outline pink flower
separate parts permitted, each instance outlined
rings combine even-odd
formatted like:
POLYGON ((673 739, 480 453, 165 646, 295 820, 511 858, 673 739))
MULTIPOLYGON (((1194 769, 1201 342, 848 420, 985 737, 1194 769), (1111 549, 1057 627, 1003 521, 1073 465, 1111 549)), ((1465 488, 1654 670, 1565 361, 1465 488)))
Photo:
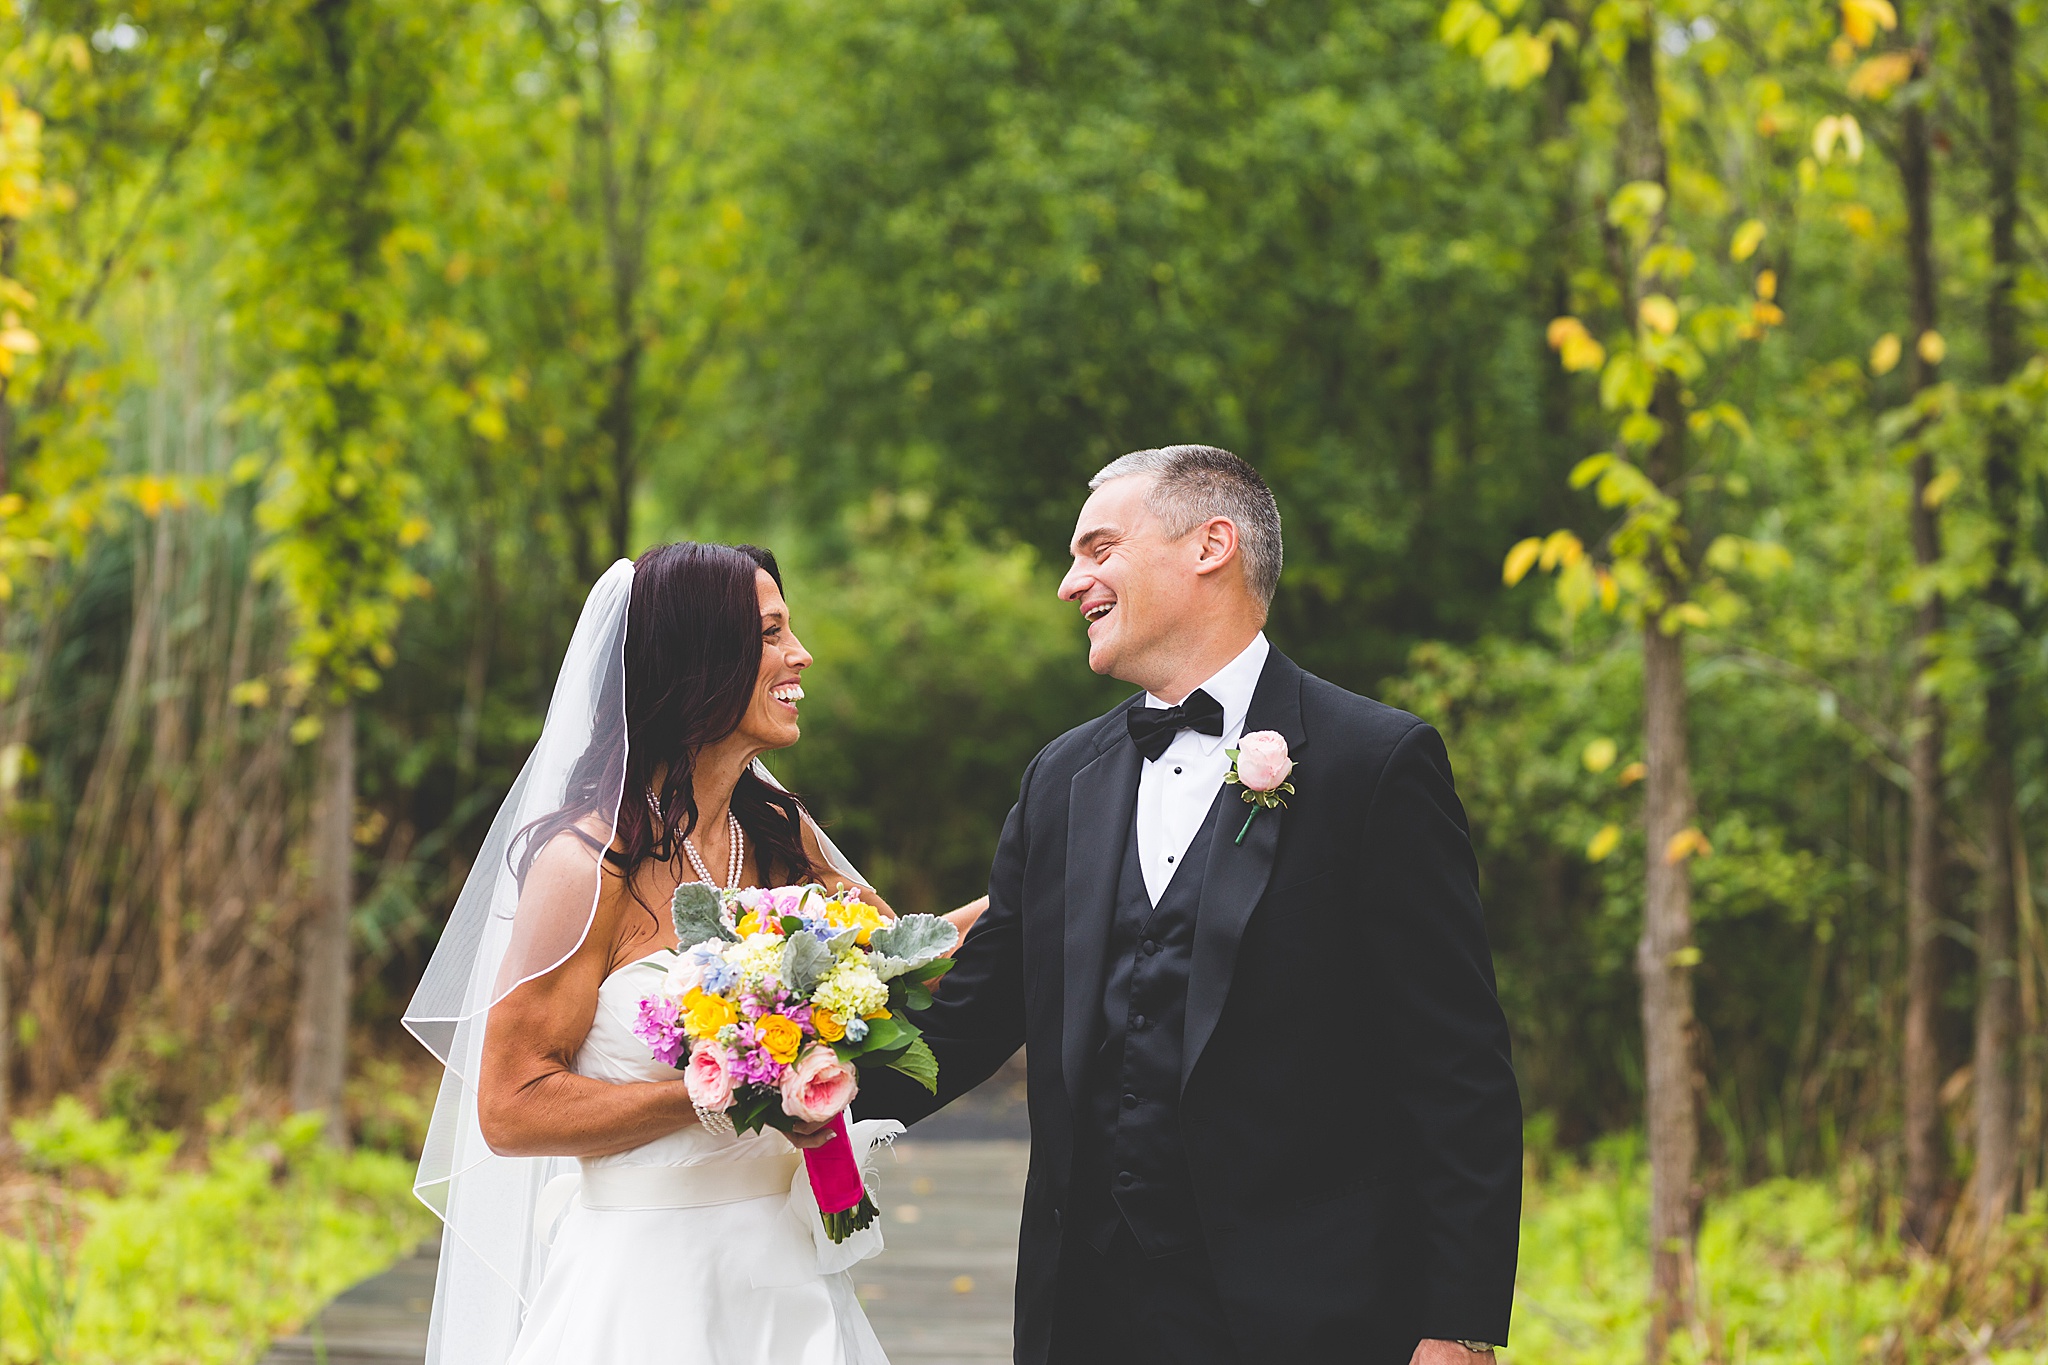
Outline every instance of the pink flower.
POLYGON ((723 1047, 709 1042, 699 1042, 692 1050, 685 1073, 686 1088, 694 1104, 709 1111, 722 1112, 732 1103, 733 1080, 729 1056, 723 1047))
POLYGON ((855 1069, 843 1063, 829 1046, 813 1044, 803 1050, 782 1076, 780 1087, 785 1114, 802 1122, 819 1122, 830 1119, 846 1108, 856 1094, 857 1087, 855 1069))
POLYGON ((1259 731, 1244 735, 1238 744, 1237 772, 1240 780, 1245 787, 1254 792, 1271 792, 1286 782, 1294 766, 1284 737, 1275 731, 1259 731))

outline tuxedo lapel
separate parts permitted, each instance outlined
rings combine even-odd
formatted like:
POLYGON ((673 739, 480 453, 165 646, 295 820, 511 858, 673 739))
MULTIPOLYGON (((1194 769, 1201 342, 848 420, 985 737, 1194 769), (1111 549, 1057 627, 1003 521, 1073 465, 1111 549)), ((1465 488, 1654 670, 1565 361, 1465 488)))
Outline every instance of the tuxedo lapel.
MULTIPOLYGON (((1271 877, 1282 828, 1289 814, 1285 809, 1259 810, 1240 844, 1234 841, 1253 807, 1237 798, 1237 788, 1226 788, 1203 878, 1186 1002, 1181 1081, 1183 1088, 1220 1018, 1229 991, 1242 934, 1271 877)), ((1247 714, 1244 733, 1273 729, 1283 736, 1297 762, 1309 740, 1302 726, 1300 698, 1302 671, 1275 649, 1267 661, 1247 714)))
POLYGON ((1064 894, 1064 956, 1062 1062, 1069 1095, 1078 1107, 1092 1049, 1098 1040, 1106 953, 1122 861, 1134 819, 1142 759, 1119 713, 1114 713, 1115 734, 1107 749, 1075 775, 1070 785, 1064 894))

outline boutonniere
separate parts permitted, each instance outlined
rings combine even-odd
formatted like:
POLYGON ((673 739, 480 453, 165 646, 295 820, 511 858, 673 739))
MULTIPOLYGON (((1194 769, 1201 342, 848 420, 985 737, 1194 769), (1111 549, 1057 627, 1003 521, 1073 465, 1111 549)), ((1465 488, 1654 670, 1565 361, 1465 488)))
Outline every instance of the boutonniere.
POLYGON ((1286 797, 1295 793, 1295 787, 1287 780, 1294 766, 1285 738, 1276 731, 1260 731, 1243 735, 1237 748, 1226 751, 1232 763, 1224 781, 1243 787, 1241 798, 1253 807, 1234 842, 1240 845, 1260 809, 1285 809, 1286 797))

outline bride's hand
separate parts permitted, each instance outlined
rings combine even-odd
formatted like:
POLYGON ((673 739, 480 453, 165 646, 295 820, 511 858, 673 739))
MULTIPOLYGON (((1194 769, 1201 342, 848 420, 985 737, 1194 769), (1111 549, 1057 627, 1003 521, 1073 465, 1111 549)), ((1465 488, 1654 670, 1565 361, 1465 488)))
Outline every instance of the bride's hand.
POLYGON ((989 906, 989 898, 985 895, 976 900, 940 917, 955 925, 963 941, 970 929, 989 906))

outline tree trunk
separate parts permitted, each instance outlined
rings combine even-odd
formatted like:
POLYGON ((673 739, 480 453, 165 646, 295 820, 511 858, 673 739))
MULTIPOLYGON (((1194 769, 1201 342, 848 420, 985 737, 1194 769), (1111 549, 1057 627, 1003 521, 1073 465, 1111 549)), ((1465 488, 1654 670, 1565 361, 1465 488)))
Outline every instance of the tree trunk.
POLYGON ((355 712, 349 704, 329 712, 321 735, 312 829, 314 907, 302 938, 298 1008, 295 1027, 292 1102, 297 1112, 325 1111, 329 1139, 340 1146, 348 1140, 342 1099, 346 1075, 350 996, 350 923, 353 907, 353 835, 355 712))
MULTIPOLYGON (((1686 733, 1687 700, 1682 634, 1664 631, 1660 611, 1652 610, 1644 625, 1645 820, 1648 845, 1643 932, 1636 955, 1641 984, 1646 1084, 1646 1123, 1651 1173, 1652 1287, 1646 1355, 1651 1365, 1663 1359, 1671 1336, 1692 1319, 1694 1230, 1699 1201, 1694 1179, 1698 1145, 1693 1054, 1693 950, 1690 915, 1690 850, 1672 857, 1672 841, 1695 822, 1686 733)), ((1618 166, 1624 182, 1652 182, 1668 192, 1668 159, 1662 139, 1661 98, 1657 87, 1656 34, 1647 22, 1630 36, 1623 62, 1624 111, 1618 166)), ((1661 372, 1650 409, 1663 428, 1646 461, 1646 473, 1661 489, 1677 488, 1687 461, 1685 412, 1676 376, 1661 372)), ((1616 282, 1633 323, 1639 273, 1632 261, 1616 282)), ((1667 607, 1684 600, 1684 585, 1676 572, 1659 571, 1667 607)), ((1668 284, 1656 271, 1639 280, 1643 292, 1667 292, 1668 284)), ((1662 235, 1663 215, 1660 210, 1647 241, 1662 235)))
MULTIPOLYGON (((2013 1046, 2017 998, 2014 956, 2017 910, 2013 873, 2016 824, 2013 748, 2016 740, 2021 593, 2013 570, 2019 535, 2020 433, 2009 413, 1994 408, 1987 434, 1985 481, 1992 526, 1993 573, 1985 591, 1985 767, 1981 780, 1987 866, 1978 929, 1978 994, 1973 1062, 1976 1144, 1972 1194, 1981 1236, 1988 1237, 2002 1221, 2012 1199, 2016 1170, 2016 1115, 2013 1046)), ((2017 239, 2021 116, 2013 64, 2019 36, 2012 11, 2002 0, 1980 0, 1972 16, 1981 83, 1985 92, 1992 276, 1986 309, 1987 381, 2002 386, 2018 371, 2021 355, 2015 289, 2020 260, 2017 239)))
POLYGON ((1686 698, 1682 636, 1664 633, 1653 620, 1644 629, 1647 873, 1644 929, 1636 957, 1642 990, 1648 1144, 1651 1169, 1652 1313, 1647 1346, 1650 1361, 1661 1360, 1671 1334, 1689 1319, 1693 1279, 1694 1174, 1697 1146, 1692 1048, 1693 1012, 1689 858, 1668 856, 1671 841, 1694 822, 1686 737, 1686 698))
MULTIPOLYGON (((1909 818, 1906 876, 1906 1000, 1902 1054, 1904 1184, 1901 1232, 1909 1241, 1931 1248, 1939 1236, 1937 1221, 1943 1163, 1940 1087, 1942 1072, 1937 1026, 1942 979, 1940 927, 1945 915, 1942 893, 1943 853, 1939 831, 1945 719, 1941 702, 1926 683, 1931 642, 1943 625, 1943 602, 1931 589, 1913 621, 1910 699, 1909 818)), ((1938 326, 1933 258, 1930 140, 1921 101, 1908 102, 1901 119, 1898 165, 1908 216, 1907 254, 1910 314, 1908 387, 1915 396, 1937 381, 1936 366, 1923 356, 1917 340, 1938 326)), ((1941 559, 1939 513, 1926 494, 1936 475, 1933 453, 1922 447, 1912 461, 1909 531, 1916 564, 1924 569, 1941 559)), ((1913 82, 1926 78, 1927 47, 1924 42, 1913 50, 1913 82)))

